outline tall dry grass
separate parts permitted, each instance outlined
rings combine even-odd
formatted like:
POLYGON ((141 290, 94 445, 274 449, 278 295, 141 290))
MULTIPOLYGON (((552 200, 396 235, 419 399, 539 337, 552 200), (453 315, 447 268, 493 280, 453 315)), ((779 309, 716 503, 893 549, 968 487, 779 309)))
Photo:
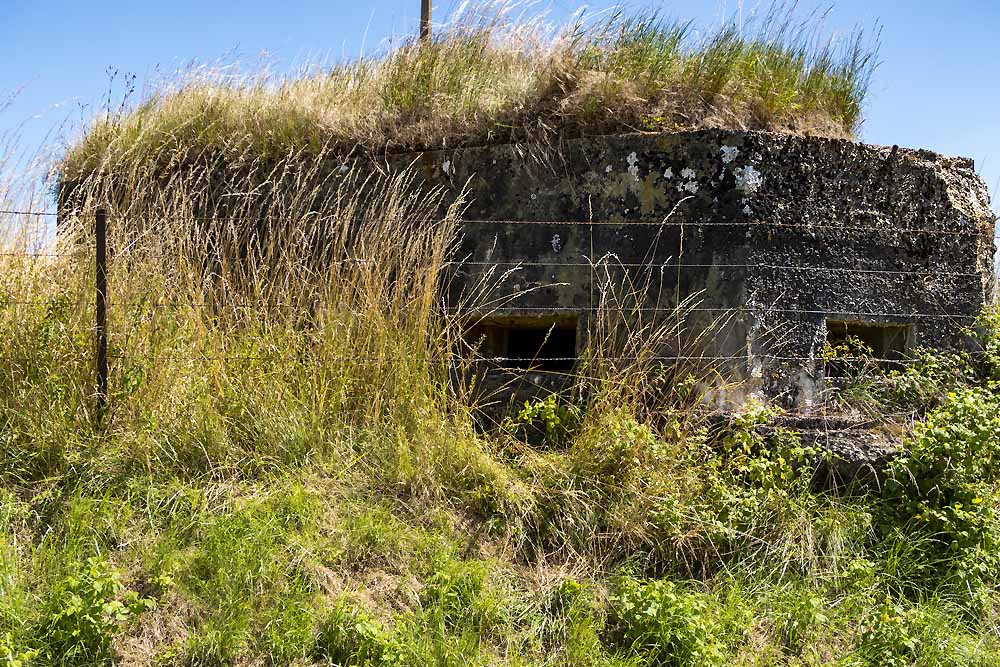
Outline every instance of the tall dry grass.
POLYGON ((860 32, 841 40, 823 36, 821 16, 801 19, 781 4, 744 23, 733 21, 706 30, 654 13, 615 13, 553 29, 543 20, 501 2, 471 11, 469 2, 440 29, 429 45, 408 39, 381 55, 310 71, 298 77, 275 76, 265 72, 234 76, 229 70, 200 69, 164 83, 134 105, 130 100, 92 124, 70 148, 60 169, 67 187, 95 173, 121 179, 143 167, 166 178, 187 166, 214 161, 225 172, 241 175, 294 153, 350 155, 517 141, 547 141, 583 135, 715 126, 851 137, 858 128, 877 49, 860 32))
MULTIPOLYGON (((69 440, 88 437, 93 401, 93 212, 99 205, 109 211, 111 412, 101 438, 129 443, 119 461, 125 465, 180 467, 195 474, 226 475, 242 467, 296 462, 344 441, 335 432, 379 431, 380 425, 416 425, 422 412, 445 409, 437 392, 448 377, 444 356, 449 331, 438 302, 443 271, 455 233, 455 212, 439 215, 440 193, 420 191, 408 173, 385 178, 349 174, 322 196, 312 190, 317 184, 294 174, 299 162, 289 162, 289 172, 273 174, 289 195, 283 198, 227 197, 227 217, 201 218, 193 214, 200 178, 172 183, 140 202, 113 200, 99 178, 80 190, 79 207, 61 217, 57 244, 36 255, 21 241, 31 235, 22 220, 7 220, 21 231, 9 239, 0 284, 3 335, 13 342, 3 352, 5 372, 0 393, 13 416, 12 433, 23 432, 24 455, 5 458, 24 475, 46 474, 45 451, 34 428, 44 422, 78 430, 69 440)), ((51 432, 53 450, 74 449, 51 432)), ((152 192, 153 183, 132 182, 136 192, 152 192)))
MULTIPOLYGON (((234 189, 228 180, 215 180, 216 162, 175 172, 167 181, 143 164, 113 180, 98 173, 80 184, 63 206, 57 243, 46 254, 11 256, 0 290, 7 298, 0 334, 15 342, 1 353, 7 372, 0 385, 10 422, 5 475, 22 482, 68 475, 98 487, 141 474, 233 480, 312 465, 362 474, 364 482, 425 498, 461 498, 475 511, 509 516, 511 531, 530 539, 552 484, 545 458, 523 450, 523 463, 535 471, 523 478, 502 453, 508 435, 484 435, 476 426, 475 390, 466 383, 475 360, 459 353, 468 323, 463 312, 482 312, 481 304, 464 303, 456 314, 445 299, 462 200, 442 211, 443 192, 425 190, 412 171, 387 176, 365 171, 328 171, 330 154, 311 159, 299 151, 268 165, 243 156, 250 182, 266 182, 268 187, 234 189), (93 211, 106 209, 110 226, 111 410, 99 429, 93 414, 93 211)), ((608 270, 582 362, 570 376, 571 394, 582 399, 579 434, 607 434, 609 420, 660 420, 665 405, 683 420, 673 426, 676 435, 694 425, 699 383, 717 375, 717 363, 661 362, 661 354, 690 355, 713 327, 689 333, 686 312, 697 300, 677 301, 675 317, 643 319, 651 285, 617 281, 620 270, 608 270), (679 382, 688 383, 685 395, 665 390, 679 382)))

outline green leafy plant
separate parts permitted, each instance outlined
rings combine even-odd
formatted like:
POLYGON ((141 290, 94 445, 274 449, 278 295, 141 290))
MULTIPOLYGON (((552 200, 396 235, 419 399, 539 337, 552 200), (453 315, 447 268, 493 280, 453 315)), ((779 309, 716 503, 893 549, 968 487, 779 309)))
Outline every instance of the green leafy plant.
POLYGON ((661 666, 674 665, 683 666, 720 665, 724 663, 724 647, 719 638, 722 629, 712 615, 708 598, 703 594, 687 590, 668 580, 641 581, 629 578, 621 582, 618 592, 612 601, 616 618, 618 642, 630 652, 650 657, 650 664, 661 666))
POLYGON ((39 656, 41 652, 36 649, 29 649, 17 648, 10 633, 8 633, 0 639, 0 667, 30 667, 39 656))
POLYGON ((861 654, 872 664, 877 664, 886 667, 909 667, 919 662, 922 645, 921 630, 925 622, 919 609, 886 599, 882 604, 870 610, 861 620, 860 626, 861 632, 861 654))
POLYGON ((844 361, 862 362, 874 358, 874 352, 871 346, 858 337, 852 335, 838 341, 826 341, 820 349, 819 354, 820 358, 829 363, 844 361))
POLYGON ((659 458, 665 454, 666 447, 649 426, 640 422, 628 411, 618 410, 610 412, 588 427, 575 444, 575 469, 589 478, 598 486, 621 485, 636 475, 653 468, 659 458))
POLYGON ((313 658, 329 661, 333 665, 351 665, 359 667, 389 667, 400 664, 400 654, 389 633, 363 610, 348 600, 341 598, 330 610, 320 624, 313 652, 313 658))
POLYGON ((88 665, 109 664, 113 658, 112 640, 133 618, 155 606, 155 601, 125 589, 119 572, 102 559, 91 557, 78 567, 76 573, 60 581, 53 590, 46 608, 45 621, 38 635, 40 639, 39 652, 45 659, 63 665, 88 665))
POLYGON ((825 624, 828 620, 824 599, 812 591, 802 591, 797 595, 791 596, 784 601, 781 627, 785 648, 792 652, 799 652, 806 642, 809 632, 814 626, 825 624))
POLYGON ((742 480, 747 487, 768 490, 792 491, 795 483, 808 482, 809 476, 799 475, 801 468, 811 462, 818 452, 813 448, 803 446, 794 432, 781 426, 771 427, 771 423, 780 412, 774 408, 760 405, 750 405, 743 411, 735 415, 723 440, 726 472, 737 480, 742 480))
POLYGON ((1000 468, 1000 398, 979 388, 949 394, 942 406, 932 412, 923 423, 918 424, 904 454, 890 464, 882 497, 882 530, 886 535, 902 529, 925 537, 929 555, 923 573, 928 579, 956 578, 957 590, 980 590, 990 585, 1000 561, 1000 536, 993 494, 994 480, 1000 468))
POLYGON ((887 375, 888 398, 893 405, 909 409, 915 409, 923 413, 940 405, 953 392, 978 383, 973 357, 966 351, 951 352, 918 348, 909 353, 910 361, 904 368, 894 370, 887 375))
POLYGON ((543 436, 545 443, 551 446, 562 446, 569 442, 578 430, 581 420, 581 414, 578 407, 561 399, 557 394, 551 394, 544 398, 525 402, 523 407, 514 419, 505 421, 505 428, 509 433, 538 432, 543 436))

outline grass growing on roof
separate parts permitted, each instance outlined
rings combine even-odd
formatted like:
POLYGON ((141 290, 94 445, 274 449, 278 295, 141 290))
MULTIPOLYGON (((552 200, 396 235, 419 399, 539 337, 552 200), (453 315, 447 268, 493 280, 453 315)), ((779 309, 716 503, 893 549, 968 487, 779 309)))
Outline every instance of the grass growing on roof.
POLYGON ((141 100, 99 118, 70 149, 61 167, 64 180, 74 182, 96 172, 117 176, 143 166, 159 173, 215 157, 232 170, 297 154, 346 154, 358 148, 376 153, 516 141, 549 141, 559 138, 620 132, 720 127, 852 137, 859 126, 876 53, 860 32, 841 39, 823 38, 818 17, 799 21, 781 4, 742 25, 734 21, 706 29, 656 13, 618 12, 547 29, 543 20, 502 4, 474 12, 467 4, 424 45, 410 38, 379 55, 309 72, 298 77, 238 76, 203 70, 165 84, 141 100))

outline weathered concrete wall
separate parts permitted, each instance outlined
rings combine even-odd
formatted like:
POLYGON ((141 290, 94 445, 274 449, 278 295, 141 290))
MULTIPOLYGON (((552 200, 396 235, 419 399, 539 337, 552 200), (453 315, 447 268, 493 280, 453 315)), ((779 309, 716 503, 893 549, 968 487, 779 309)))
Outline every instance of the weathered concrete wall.
MULTIPOLYGON (((707 130, 661 135, 637 134, 580 140, 549 148, 508 145, 426 153, 416 158, 428 184, 445 186, 454 196, 467 187, 470 203, 458 258, 464 260, 450 289, 453 304, 490 282, 485 300, 504 299, 503 315, 553 315, 575 311, 589 327, 601 297, 602 275, 620 284, 625 276, 644 287, 642 312, 665 317, 678 298, 695 294, 697 309, 689 315, 689 332, 724 317, 708 345, 696 349, 664 349, 664 355, 700 354, 735 358, 722 374, 742 382, 738 389, 718 393, 720 402, 741 401, 747 392, 757 392, 788 407, 809 408, 823 384, 823 364, 817 355, 825 340, 827 319, 913 325, 909 345, 945 347, 963 345, 964 333, 993 291, 993 221, 986 189, 969 160, 939 156, 930 152, 870 146, 850 142, 759 133, 707 130), (520 264, 509 276, 501 272, 520 264)), ((413 162, 414 156, 398 156, 390 162, 398 167, 413 162)))

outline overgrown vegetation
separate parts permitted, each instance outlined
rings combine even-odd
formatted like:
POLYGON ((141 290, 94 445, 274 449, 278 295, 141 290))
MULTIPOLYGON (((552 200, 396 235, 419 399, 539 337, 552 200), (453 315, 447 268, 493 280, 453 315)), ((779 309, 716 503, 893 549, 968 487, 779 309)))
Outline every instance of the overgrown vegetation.
POLYGON ((547 28, 543 17, 525 15, 508 3, 468 3, 425 45, 409 39, 379 55, 285 79, 199 70, 163 86, 135 104, 128 100, 99 119, 68 152, 62 170, 67 182, 74 183, 98 172, 128 181, 128 174, 149 169, 167 177, 178 169, 213 161, 237 172, 291 156, 346 155, 361 151, 375 153, 528 140, 545 142, 591 134, 710 127, 740 128, 851 137, 860 125, 869 79, 876 64, 876 50, 860 32, 840 40, 824 37, 817 17, 802 21, 780 4, 746 24, 734 20, 708 30, 655 13, 617 13, 579 20, 563 28, 547 28))
POLYGON ((918 421, 879 485, 819 491, 812 474, 823 453, 803 445, 797 433, 774 425, 775 409, 752 405, 726 425, 710 422, 697 407, 697 378, 653 363, 658 338, 674 339, 676 323, 597 328, 575 403, 547 397, 495 429, 477 428, 471 388, 456 380, 458 324, 435 305, 455 231, 454 212, 440 219, 437 193, 420 192, 407 174, 362 182, 349 173, 320 197, 296 159, 272 176, 288 196, 230 193, 225 219, 191 219, 201 176, 156 188, 146 181, 141 220, 133 203, 113 201, 100 178, 80 189, 83 207, 46 255, 33 255, 33 220, 11 217, 0 273, 0 333, 4 340, 0 386, 0 656, 7 665, 175 664, 495 665, 809 665, 984 665, 997 663, 997 481, 1000 333, 995 314, 984 315, 976 354, 923 354, 921 363, 886 374, 853 350, 845 363, 869 413, 911 411, 918 421), (91 209, 99 204, 140 224, 113 227, 111 412, 100 425, 93 410, 91 209), (677 390, 661 397, 665 371, 677 390))
MULTIPOLYGON (((461 345, 460 319, 445 317, 437 303, 459 210, 440 215, 440 192, 421 192, 411 176, 328 178, 335 147, 287 152, 302 136, 277 122, 273 153, 256 144, 260 137, 204 116, 168 116, 214 88, 192 87, 97 128, 67 162, 80 175, 95 146, 114 146, 103 171, 79 181, 58 241, 37 255, 43 231, 32 216, 4 217, 0 258, 0 586, 0 665, 556 665, 992 665, 1000 662, 996 465, 1000 451, 1000 316, 984 312, 974 354, 918 353, 919 363, 888 373, 852 349, 842 405, 874 414, 909 412, 915 424, 894 424, 904 447, 873 485, 820 489, 813 474, 825 456, 778 423, 775 409, 753 404, 722 425, 698 410, 698 368, 665 368, 655 361, 658 342, 677 338, 677 323, 598 323, 572 401, 543 397, 495 429, 479 426, 461 345), (95 413, 93 370, 92 211, 109 209, 112 227, 110 411, 102 423, 95 413), (213 179, 218 158, 195 158, 222 136, 235 171, 270 187, 233 189, 213 179)), ((593 71, 656 87, 710 51, 692 51, 683 28, 623 19, 571 41, 568 52, 593 71)), ((370 76, 380 87, 396 66, 436 87, 448 64, 432 58, 473 42, 468 24, 422 52, 410 45, 383 62, 338 70, 335 76, 370 76)), ((278 104, 263 88, 219 91, 220 118, 256 124, 269 116, 226 116, 228 103, 278 104)), ((495 34, 485 33, 482 65, 530 68, 529 41, 501 62, 495 34)), ((0 178, 0 209, 31 197, 0 178)), ((503 93, 504 86, 468 87, 468 61, 450 90, 503 93)), ((426 109, 425 121, 466 123, 477 118, 426 109)), ((859 82, 868 64, 860 59, 846 72, 859 82)), ((730 111, 758 98, 732 96, 730 111)), ((398 129, 376 113, 380 133, 398 129)))

